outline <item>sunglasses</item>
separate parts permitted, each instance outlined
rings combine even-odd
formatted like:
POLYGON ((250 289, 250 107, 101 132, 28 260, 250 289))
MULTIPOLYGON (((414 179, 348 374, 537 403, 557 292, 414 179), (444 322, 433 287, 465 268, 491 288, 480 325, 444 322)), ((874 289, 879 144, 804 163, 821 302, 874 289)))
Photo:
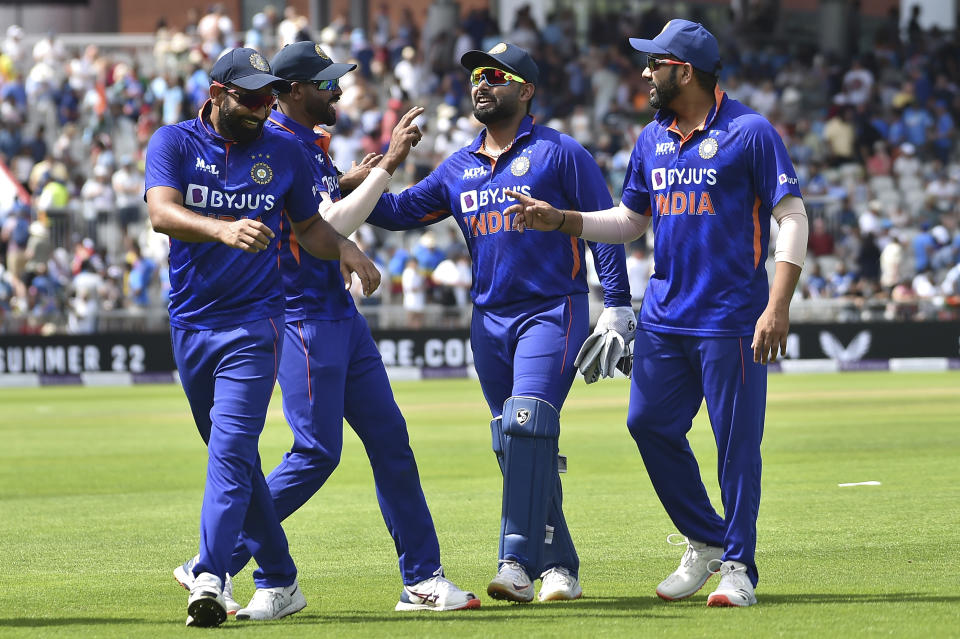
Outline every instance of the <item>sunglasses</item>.
POLYGON ((507 86, 510 82, 525 83, 525 80, 509 72, 494 68, 487 67, 485 68, 481 67, 473 70, 471 74, 471 82, 472 86, 479 86, 481 80, 485 81, 490 86, 507 86))
POLYGON ((241 105, 250 110, 257 110, 261 108, 270 106, 276 101, 276 92, 264 94, 260 93, 241 93, 236 89, 214 81, 214 85, 219 87, 229 94, 241 105))
POLYGON ((337 79, 329 80, 313 81, 309 82, 314 85, 318 90, 325 91, 335 91, 339 86, 339 80, 337 79))
POLYGON ((652 72, 656 71, 660 66, 669 65, 677 65, 681 66, 687 64, 686 62, 679 61, 668 59, 661 59, 648 56, 647 59, 647 68, 652 72))

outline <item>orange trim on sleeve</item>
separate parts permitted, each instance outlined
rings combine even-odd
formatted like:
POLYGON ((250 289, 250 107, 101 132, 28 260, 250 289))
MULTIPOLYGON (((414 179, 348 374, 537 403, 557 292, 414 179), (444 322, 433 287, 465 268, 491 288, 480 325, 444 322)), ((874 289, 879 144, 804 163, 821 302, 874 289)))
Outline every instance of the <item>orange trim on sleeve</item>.
POLYGON ((294 258, 298 265, 300 264, 301 260, 300 256, 300 252, 299 245, 295 233, 291 232, 289 240, 289 249, 294 258))
POLYGON ((754 229, 754 269, 759 265, 761 254, 761 247, 762 231, 759 219, 759 210, 761 203, 760 197, 755 197, 755 201, 752 214, 754 229))
POLYGON ((571 279, 575 278, 578 274, 581 266, 581 258, 578 243, 578 237, 570 236, 573 255, 573 266, 571 275, 571 279))
POLYGON ((418 221, 423 222, 434 220, 450 214, 450 210, 438 210, 429 213, 420 218, 418 221))

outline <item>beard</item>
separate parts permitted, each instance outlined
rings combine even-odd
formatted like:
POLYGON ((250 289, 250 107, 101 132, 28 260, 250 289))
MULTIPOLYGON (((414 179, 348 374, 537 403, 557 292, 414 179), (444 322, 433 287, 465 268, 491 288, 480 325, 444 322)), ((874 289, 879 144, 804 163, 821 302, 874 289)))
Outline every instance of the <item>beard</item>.
POLYGON ((308 114, 313 122, 321 125, 332 126, 336 124, 337 118, 337 113, 334 105, 336 100, 329 100, 319 101, 308 108, 308 114))
POLYGON ((220 114, 220 125, 227 138, 239 143, 251 142, 261 136, 266 119, 260 119, 251 114, 240 114, 237 107, 224 105, 221 109, 220 114), (257 125, 254 127, 247 126, 244 122, 257 121, 257 125))
POLYGON ((517 102, 513 102, 507 103, 502 100, 491 96, 494 101, 492 105, 486 105, 482 107, 477 106, 476 101, 474 104, 473 115, 478 121, 485 125, 493 124, 501 121, 510 119, 516 115, 519 105, 517 102))
POLYGON ((673 67, 665 80, 660 83, 654 82, 651 80, 654 90, 650 98, 650 106, 656 109, 666 108, 677 96, 680 90, 676 75, 676 67, 673 67))

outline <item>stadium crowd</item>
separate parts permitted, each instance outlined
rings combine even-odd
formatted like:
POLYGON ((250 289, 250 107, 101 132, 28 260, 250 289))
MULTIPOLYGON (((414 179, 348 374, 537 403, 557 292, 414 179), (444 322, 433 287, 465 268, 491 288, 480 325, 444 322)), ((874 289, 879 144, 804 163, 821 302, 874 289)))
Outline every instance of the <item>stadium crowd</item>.
MULTIPOLYGON (((28 47, 21 27, 9 26, 0 45, 0 159, 18 196, 0 205, 0 319, 6 332, 93 332, 105 313, 141 314, 165 308, 167 239, 151 230, 143 201, 143 149, 157 127, 194 116, 207 97, 208 71, 219 55, 235 46, 253 46, 269 57, 284 44, 303 39, 318 39, 335 61, 355 61, 360 68, 345 77, 330 152, 341 169, 387 146, 393 126, 410 105, 424 105, 424 139, 392 182, 395 191, 422 178, 450 153, 472 141, 481 127, 471 116, 468 79, 458 61, 464 51, 509 41, 532 52, 540 68, 541 84, 532 110, 538 120, 571 135, 594 155, 617 197, 637 133, 652 116, 640 60, 626 38, 654 36, 666 19, 655 8, 636 14, 595 15, 582 43, 572 11, 560 10, 539 25, 526 6, 517 12, 511 29, 502 33, 487 11, 472 11, 454 28, 427 35, 409 10, 394 24, 382 6, 369 32, 340 18, 316 30, 290 6, 280 14, 271 8, 255 15, 245 31, 217 6, 188 15, 184 24, 159 24, 152 53, 100 49, 94 44, 73 52, 50 33, 28 47)), ((789 51, 750 37, 749 27, 732 20, 725 29, 710 24, 723 46, 722 90, 771 119, 783 138, 798 171, 811 222, 808 259, 797 295, 801 304, 842 310, 835 319, 957 318, 960 301, 960 160, 956 148, 960 98, 960 41, 956 33, 922 32, 914 21, 902 32, 893 12, 863 47, 851 40, 844 52, 823 52, 803 45, 789 51)), ((362 305, 403 306, 409 326, 424 325, 424 311, 433 304, 445 309, 441 319, 453 326, 464 321, 470 282, 469 257, 453 223, 421 233, 391 234, 362 226, 357 239, 387 275, 380 293, 362 305)), ((639 302, 651 267, 649 245, 630 246, 629 263, 634 300, 639 302)))

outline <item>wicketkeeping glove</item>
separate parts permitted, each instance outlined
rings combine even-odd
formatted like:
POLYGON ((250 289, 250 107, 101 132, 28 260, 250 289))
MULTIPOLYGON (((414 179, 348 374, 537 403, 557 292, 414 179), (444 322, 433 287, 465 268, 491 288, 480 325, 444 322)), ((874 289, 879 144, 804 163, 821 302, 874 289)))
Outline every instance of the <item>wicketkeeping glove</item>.
POLYGON ((601 314, 593 333, 585 340, 574 362, 589 385, 602 377, 614 378, 614 373, 622 359, 631 357, 629 346, 633 340, 636 328, 636 317, 631 307, 607 307, 601 314))

